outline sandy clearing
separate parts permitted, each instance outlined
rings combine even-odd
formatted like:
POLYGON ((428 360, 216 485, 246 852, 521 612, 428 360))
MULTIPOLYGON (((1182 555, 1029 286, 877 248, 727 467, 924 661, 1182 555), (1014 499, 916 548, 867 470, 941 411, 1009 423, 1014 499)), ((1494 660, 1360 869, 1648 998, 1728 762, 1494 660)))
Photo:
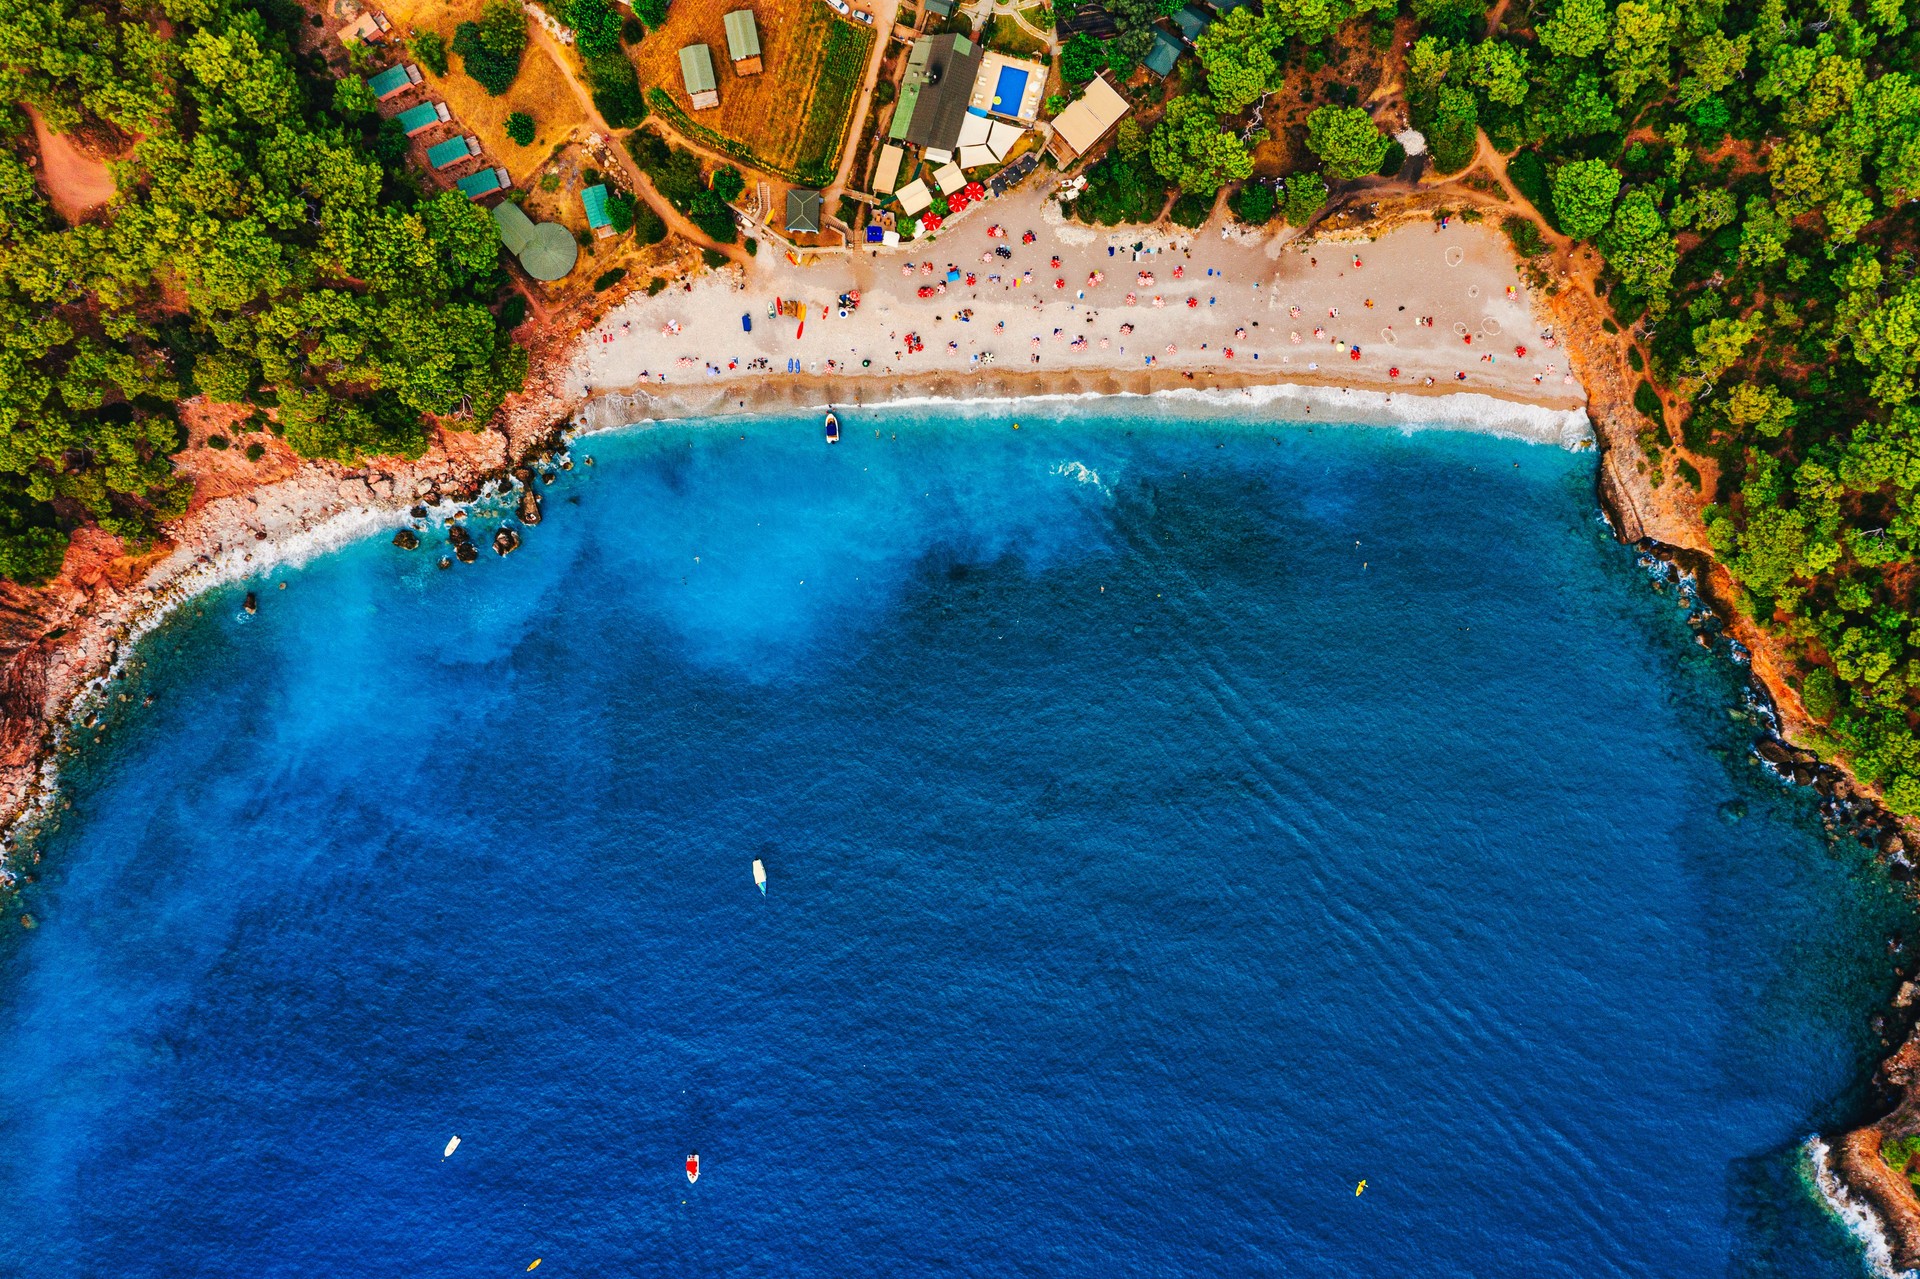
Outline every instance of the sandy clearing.
POLYGON ((81 152, 67 136, 52 132, 38 112, 32 106, 24 106, 25 111, 32 125, 41 162, 40 178, 56 211, 69 224, 77 222, 88 211, 106 203, 117 191, 106 162, 81 152))

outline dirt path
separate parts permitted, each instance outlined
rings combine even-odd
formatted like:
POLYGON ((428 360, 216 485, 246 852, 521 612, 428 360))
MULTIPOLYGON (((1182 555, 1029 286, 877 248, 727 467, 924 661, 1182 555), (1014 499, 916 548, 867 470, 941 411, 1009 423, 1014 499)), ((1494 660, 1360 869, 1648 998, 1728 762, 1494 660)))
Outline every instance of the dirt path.
POLYGON ((32 106, 24 106, 25 111, 32 125, 41 162, 40 178, 56 211, 69 224, 77 223, 86 212, 108 202, 116 194, 116 186, 106 163, 80 151, 68 137, 52 132, 38 112, 32 106))
POLYGON ((591 92, 576 76, 565 55, 542 24, 534 23, 529 26, 534 42, 556 66, 580 105, 590 128, 613 140, 610 148, 635 190, 664 222, 668 229, 700 247, 718 250, 736 261, 745 262, 748 257, 739 245, 721 245, 703 232, 658 192, 647 175, 638 168, 622 144, 620 132, 611 128, 592 100, 591 92))
POLYGON ((860 92, 852 107, 850 120, 844 137, 842 153, 834 178, 823 192, 823 205, 833 205, 844 192, 849 180, 849 171, 860 150, 858 140, 868 121, 872 95, 877 84, 880 70, 884 64, 889 41, 885 33, 892 31, 899 7, 899 0, 882 0, 873 6, 876 36, 860 92))

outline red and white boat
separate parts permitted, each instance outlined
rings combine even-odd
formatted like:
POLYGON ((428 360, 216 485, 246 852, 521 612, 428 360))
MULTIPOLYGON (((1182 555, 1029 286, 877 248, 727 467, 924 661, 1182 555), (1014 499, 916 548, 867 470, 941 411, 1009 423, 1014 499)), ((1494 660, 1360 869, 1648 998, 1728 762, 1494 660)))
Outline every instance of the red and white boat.
POLYGON ((698 1153, 694 1152, 689 1154, 686 1161, 686 1175, 690 1184, 697 1183, 700 1173, 700 1159, 698 1153))

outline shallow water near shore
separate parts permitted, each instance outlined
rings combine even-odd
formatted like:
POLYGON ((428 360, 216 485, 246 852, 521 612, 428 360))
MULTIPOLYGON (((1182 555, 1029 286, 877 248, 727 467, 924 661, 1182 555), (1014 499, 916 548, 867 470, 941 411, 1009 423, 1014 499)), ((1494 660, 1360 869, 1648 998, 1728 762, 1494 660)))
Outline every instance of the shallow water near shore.
POLYGON ((150 637, 131 708, 67 772, 72 803, 26 900, 41 925, 0 948, 0 1274, 87 1276, 434 1274, 717 1275, 1859 1275, 1860 1252, 1804 1185, 1800 1140, 1855 1111, 1878 1047, 1865 1024, 1893 981, 1883 938, 1905 915, 1863 856, 1821 844, 1808 802, 1747 762, 1739 670, 1694 646, 1671 590, 1657 594, 1595 516, 1590 455, 1465 434, 1087 416, 1021 418, 853 414, 831 450, 812 421, 737 421, 588 438, 520 552, 440 573, 429 555, 364 541, 260 584, 257 616, 223 590, 150 637))

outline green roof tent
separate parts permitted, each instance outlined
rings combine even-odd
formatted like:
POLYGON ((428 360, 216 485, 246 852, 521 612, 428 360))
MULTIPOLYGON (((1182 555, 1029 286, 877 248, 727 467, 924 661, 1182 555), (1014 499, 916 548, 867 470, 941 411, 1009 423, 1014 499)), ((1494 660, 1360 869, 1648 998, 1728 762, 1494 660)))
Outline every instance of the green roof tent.
POLYGON ((481 149, 477 139, 471 135, 464 135, 447 140, 428 148, 426 154, 428 161, 435 170, 444 169, 480 154, 481 149))
POLYGON ((1167 32, 1156 27, 1152 47, 1141 63, 1153 74, 1163 79, 1172 71, 1184 50, 1179 40, 1167 32))
POLYGON ((581 197, 589 227, 597 233, 604 231, 611 234, 611 220, 608 210, 608 189, 603 183, 582 190, 581 197))
POLYGON ((409 64, 396 64, 367 79, 366 83, 378 99, 385 100, 420 82, 420 74, 417 68, 409 64))
POLYGON ((727 13, 724 18, 730 59, 735 62, 762 56, 754 13, 750 10, 742 9, 727 13))
POLYGON ((685 46, 678 52, 686 90, 695 109, 704 109, 718 106, 717 81, 709 47, 703 43, 685 46))
POLYGON ((560 279, 571 271, 577 260, 578 246, 565 227, 554 223, 533 223, 519 206, 511 201, 504 201, 492 209, 492 215, 499 229, 503 245, 519 259, 523 268, 536 280, 551 281, 560 279))
POLYGON ((822 195, 820 191, 809 189, 790 189, 787 194, 786 203, 785 229, 792 233, 818 233, 821 228, 822 195))
POLYGON ((1197 5, 1190 3, 1172 15, 1172 20, 1189 43, 1196 41, 1200 35, 1213 21, 1212 17, 1197 5))
POLYGON ((502 244, 518 258, 534 242, 535 226, 518 204, 511 201, 504 201, 492 210, 492 215, 498 227, 502 244))
POLYGON ((425 131, 448 118, 443 115, 444 105, 428 102, 416 106, 398 114, 396 118, 407 135, 412 136, 425 131))
POLYGON ((508 188, 511 184, 510 176, 504 168, 484 168, 456 182, 456 188, 471 199, 477 199, 494 192, 508 188))

